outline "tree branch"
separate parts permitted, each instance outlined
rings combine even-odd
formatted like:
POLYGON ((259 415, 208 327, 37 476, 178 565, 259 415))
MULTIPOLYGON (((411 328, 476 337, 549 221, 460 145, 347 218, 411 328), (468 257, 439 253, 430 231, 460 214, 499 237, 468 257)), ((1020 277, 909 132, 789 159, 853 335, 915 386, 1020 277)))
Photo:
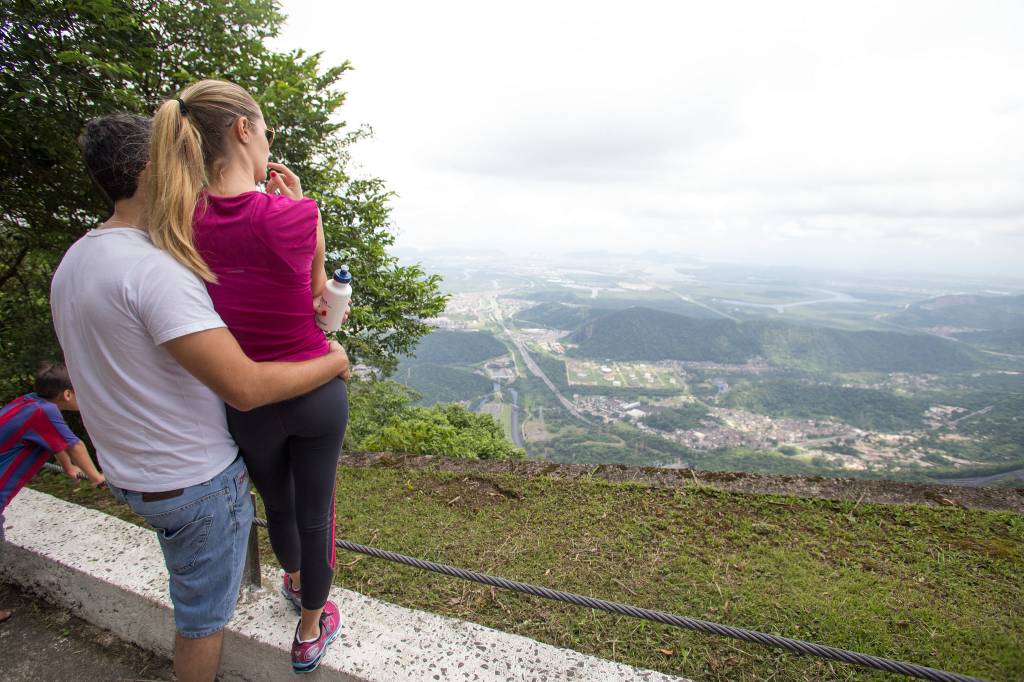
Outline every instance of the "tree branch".
POLYGON ((25 244, 18 253, 18 254, 10 265, 8 265, 4 272, 0 277, 0 289, 2 289, 11 278, 15 276, 22 263, 30 250, 30 246, 25 244))

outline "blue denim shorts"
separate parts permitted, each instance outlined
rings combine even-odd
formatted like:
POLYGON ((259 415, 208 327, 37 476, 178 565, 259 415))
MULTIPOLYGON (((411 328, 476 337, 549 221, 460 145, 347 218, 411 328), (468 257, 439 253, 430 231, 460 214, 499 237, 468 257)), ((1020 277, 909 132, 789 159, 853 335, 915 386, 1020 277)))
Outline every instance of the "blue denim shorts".
POLYGON ((243 461, 239 458, 209 481, 184 488, 181 495, 158 501, 143 501, 141 493, 108 486, 115 497, 129 506, 156 530, 169 575, 169 590, 174 609, 175 626, 179 635, 191 639, 209 636, 223 628, 233 615, 237 601, 247 548, 247 540, 254 513, 248 492, 248 477, 243 461))

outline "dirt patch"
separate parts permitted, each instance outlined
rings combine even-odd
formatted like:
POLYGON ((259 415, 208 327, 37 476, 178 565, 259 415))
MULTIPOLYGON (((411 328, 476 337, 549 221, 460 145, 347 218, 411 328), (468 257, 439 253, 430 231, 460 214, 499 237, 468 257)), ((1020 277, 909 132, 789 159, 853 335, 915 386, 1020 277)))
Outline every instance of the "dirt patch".
MULTIPOLYGON (((651 467, 632 467, 615 464, 583 465, 559 464, 534 460, 474 461, 428 456, 401 455, 390 453, 343 453, 340 464, 348 466, 377 466, 416 469, 423 468, 468 474, 501 473, 522 476, 548 476, 567 480, 594 478, 615 482, 639 483, 664 488, 683 488, 695 486, 708 486, 730 492, 788 495, 803 497, 891 504, 920 504, 935 507, 951 506, 988 511, 1006 511, 1024 515, 1024 489, 946 486, 888 481, 838 478, 760 475, 737 472, 719 472, 651 467)), ((485 490, 488 481, 480 481, 480 490, 485 490)))
POLYGON ((171 661, 120 640, 110 632, 90 625, 62 609, 8 585, 0 584, 0 608, 14 610, 15 614, 10 621, 0 626, 0 649, 5 653, 0 658, 0 679, 40 682, 59 680, 70 682, 94 682, 98 680, 125 682, 156 682, 174 679, 171 661))
POLYGON ((476 476, 467 476, 460 479, 443 481, 435 479, 425 479, 414 491, 421 491, 428 495, 453 507, 477 511, 482 508, 489 507, 522 499, 522 493, 501 487, 493 482, 476 476))

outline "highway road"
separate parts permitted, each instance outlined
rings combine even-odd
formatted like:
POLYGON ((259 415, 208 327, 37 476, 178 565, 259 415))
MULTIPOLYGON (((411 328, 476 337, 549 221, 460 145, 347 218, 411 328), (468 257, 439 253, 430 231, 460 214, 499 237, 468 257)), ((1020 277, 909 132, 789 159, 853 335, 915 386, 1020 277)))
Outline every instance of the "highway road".
POLYGON ((519 351, 530 373, 542 380, 566 409, 575 417, 586 424, 594 424, 576 408, 574 404, 563 395, 536 363, 520 339, 508 329, 496 300, 492 304, 493 319, 502 329, 505 335, 509 338, 519 351))

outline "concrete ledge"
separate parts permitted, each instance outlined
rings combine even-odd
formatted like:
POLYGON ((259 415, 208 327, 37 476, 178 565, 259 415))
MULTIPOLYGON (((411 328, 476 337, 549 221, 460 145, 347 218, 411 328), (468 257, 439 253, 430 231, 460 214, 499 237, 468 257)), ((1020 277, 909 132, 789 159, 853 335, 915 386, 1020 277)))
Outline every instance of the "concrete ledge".
MULTIPOLYGON (((174 630, 165 568, 154 532, 86 508, 25 488, 5 511, 7 542, 0 554, 0 579, 22 587, 66 608, 82 618, 144 648, 170 656, 174 630)), ((678 678, 630 667, 466 622, 393 605, 336 587, 330 597, 339 605, 345 626, 342 637, 333 645, 317 673, 326 679, 390 682, 433 680, 569 680, 669 682, 678 678)), ((223 679, 256 682, 293 679, 288 651, 297 619, 282 597, 269 588, 245 592, 227 629, 221 674, 223 679)), ((276 587, 277 576, 267 575, 264 584, 276 587)))

